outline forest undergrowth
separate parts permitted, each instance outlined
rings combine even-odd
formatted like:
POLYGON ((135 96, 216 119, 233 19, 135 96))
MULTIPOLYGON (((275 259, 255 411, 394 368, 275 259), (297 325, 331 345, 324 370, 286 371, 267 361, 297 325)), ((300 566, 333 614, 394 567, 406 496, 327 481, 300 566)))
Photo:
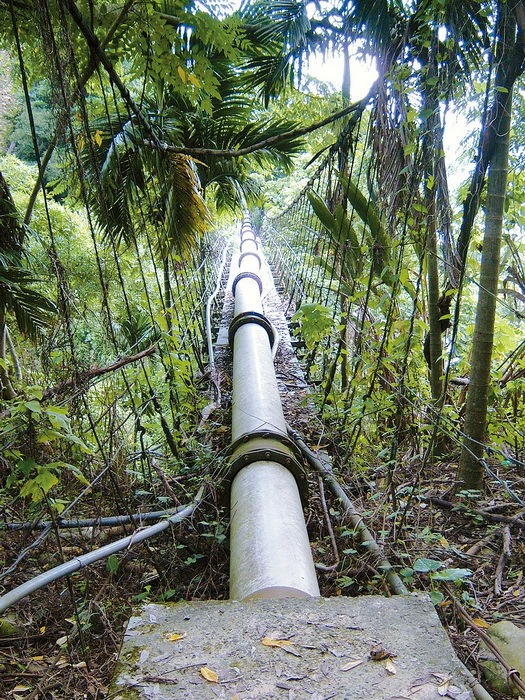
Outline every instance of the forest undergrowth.
MULTIPOLYGON (((171 528, 166 533, 58 581, 19 602, 10 612, 18 629, 13 636, 0 639, 1 697, 23 700, 49 699, 72 700, 106 698, 125 626, 135 606, 143 602, 228 599, 228 522, 225 494, 220 488, 220 458, 229 446, 229 410, 231 383, 226 367, 230 361, 229 350, 219 362, 224 407, 213 410, 194 435, 218 457, 173 478, 159 454, 151 471, 150 492, 164 494, 168 506, 188 503, 203 481, 208 485, 205 497, 193 517, 171 528)), ((409 590, 429 592, 460 658, 479 676, 480 630, 501 619, 519 622, 525 618, 525 548, 523 508, 509 499, 502 480, 520 481, 510 465, 500 481, 489 483, 483 497, 471 494, 449 501, 459 450, 429 461, 408 440, 399 446, 396 468, 388 470, 373 454, 362 454, 359 469, 349 470, 339 436, 316 417, 311 400, 298 401, 295 391, 282 395, 286 419, 314 451, 329 456, 336 476, 409 590), (470 626, 461 615, 464 610, 475 623, 470 626)), ((342 507, 316 474, 309 474, 309 499, 305 514, 322 596, 392 595, 373 558, 365 552, 342 507)), ((1 539, 1 558, 8 563, 28 547, 30 551, 2 583, 10 589, 44 570, 131 532, 125 527, 53 531, 38 547, 32 547, 38 532, 20 529, 1 539)), ((115 475, 119 490, 107 485, 95 487, 83 506, 85 518, 127 509, 134 512, 155 507, 131 474, 122 467, 115 475)), ((278 354, 275 362, 278 375, 287 359, 278 354)), ((18 518, 14 507, 9 518, 18 518)), ((500 462, 491 466, 501 470, 500 462)))

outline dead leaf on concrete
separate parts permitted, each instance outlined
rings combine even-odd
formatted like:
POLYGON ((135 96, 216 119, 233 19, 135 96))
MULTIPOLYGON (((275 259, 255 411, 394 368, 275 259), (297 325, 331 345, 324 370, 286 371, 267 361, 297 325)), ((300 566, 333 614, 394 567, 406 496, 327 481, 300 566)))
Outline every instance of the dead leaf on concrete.
POLYGON ((297 657, 301 657, 301 654, 292 646, 281 646, 282 650, 288 653, 297 657))
POLYGON ((205 679, 210 682, 214 683, 218 683, 219 678, 217 673, 211 669, 208 669, 210 668, 204 666, 200 668, 200 672, 204 679, 205 679))
POLYGON ((461 689, 453 685, 451 685, 448 689, 447 697, 452 698, 455 700, 468 700, 472 697, 470 691, 461 690, 461 689))
POLYGON ((262 640, 262 644, 265 646, 282 648, 288 645, 292 645, 293 642, 286 640, 275 640, 265 636, 262 640))
POLYGON ((443 697, 447 696, 449 687, 450 685, 450 680, 446 680, 446 681, 440 684, 437 689, 438 690, 438 694, 443 697))
POLYGON ((340 667, 340 670, 344 672, 351 670, 355 668, 363 663, 363 659, 355 659, 353 660, 348 662, 340 667))
POLYGON ((390 658, 387 658, 385 666, 386 670, 389 675, 396 675, 397 671, 397 670, 394 664, 390 658))
POLYGON ((441 684, 451 680, 451 676, 449 674, 445 674, 437 672, 431 672, 430 677, 438 681, 438 684, 441 684))
POLYGON ((182 634, 174 633, 168 639, 168 641, 177 641, 185 638, 187 635, 186 633, 182 634))

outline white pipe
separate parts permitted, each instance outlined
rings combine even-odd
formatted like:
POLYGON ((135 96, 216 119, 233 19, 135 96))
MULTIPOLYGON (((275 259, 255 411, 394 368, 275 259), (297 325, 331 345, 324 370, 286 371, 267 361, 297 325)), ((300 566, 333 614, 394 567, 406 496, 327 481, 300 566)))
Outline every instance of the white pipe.
POLYGON ((274 462, 260 461, 243 468, 234 479, 231 490, 231 514, 230 537, 231 560, 230 567, 230 598, 239 600, 265 598, 315 597, 320 595, 298 489, 294 477, 288 469, 274 462))
MULTIPOLYGON (((299 493, 294 474, 278 461, 278 454, 270 455, 270 440, 266 456, 265 438, 260 433, 266 431, 273 434, 273 447, 286 456, 293 456, 288 447, 275 438, 275 434, 287 437, 287 429, 279 393, 268 332, 265 326, 253 320, 249 320, 234 331, 233 348, 232 442, 244 435, 246 442, 236 446, 234 460, 248 459, 248 464, 235 475, 231 488, 230 563, 230 597, 234 599, 258 598, 313 597, 320 595, 299 493), (257 459, 250 455, 250 449, 258 448, 257 459), (257 443, 249 436, 257 432, 257 443)), ((257 280, 248 276, 240 279, 235 286, 235 317, 252 312, 263 316, 261 293, 257 280)), ((239 260, 240 271, 264 276, 266 266, 261 265, 262 254, 259 248, 257 253, 250 252, 239 260)), ((245 219, 241 231, 242 241, 256 238, 245 219)))

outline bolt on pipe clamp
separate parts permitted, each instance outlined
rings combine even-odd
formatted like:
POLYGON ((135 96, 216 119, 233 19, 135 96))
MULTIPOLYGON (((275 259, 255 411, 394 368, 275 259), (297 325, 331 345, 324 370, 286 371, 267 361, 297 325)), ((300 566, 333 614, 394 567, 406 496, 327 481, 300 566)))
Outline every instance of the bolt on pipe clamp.
POLYGON ((303 506, 308 504, 308 483, 301 450, 291 437, 275 431, 263 430, 244 434, 231 443, 226 453, 229 457, 229 461, 221 481, 225 487, 225 497, 229 499, 229 493, 232 482, 241 469, 255 462, 268 461, 277 463, 285 467, 295 478, 303 506))
POLYGON ((272 349, 275 341, 275 333, 272 324, 264 315, 254 311, 247 311, 236 315, 230 324, 229 328, 228 337, 229 345, 233 348, 234 337, 237 330, 243 325, 253 323, 262 326, 266 331, 268 335, 270 343, 272 349))

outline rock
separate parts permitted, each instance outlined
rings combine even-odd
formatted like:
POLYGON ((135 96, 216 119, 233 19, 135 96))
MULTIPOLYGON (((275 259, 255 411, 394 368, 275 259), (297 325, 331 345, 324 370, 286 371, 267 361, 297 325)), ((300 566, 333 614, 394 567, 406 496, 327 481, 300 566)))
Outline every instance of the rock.
POLYGON ((16 637, 21 636, 25 633, 21 628, 11 621, 4 618, 0 618, 0 638, 16 637))
MULTIPOLYGON (((487 629, 487 634, 495 644, 503 657, 509 665, 519 671, 521 678, 525 678, 525 629, 520 628, 511 622, 504 620, 493 625, 487 629)), ((487 681, 494 690, 500 693, 514 697, 519 696, 519 691, 516 685, 507 679, 507 674, 505 670, 489 649, 483 644, 483 652, 480 658, 482 670, 487 681)))

